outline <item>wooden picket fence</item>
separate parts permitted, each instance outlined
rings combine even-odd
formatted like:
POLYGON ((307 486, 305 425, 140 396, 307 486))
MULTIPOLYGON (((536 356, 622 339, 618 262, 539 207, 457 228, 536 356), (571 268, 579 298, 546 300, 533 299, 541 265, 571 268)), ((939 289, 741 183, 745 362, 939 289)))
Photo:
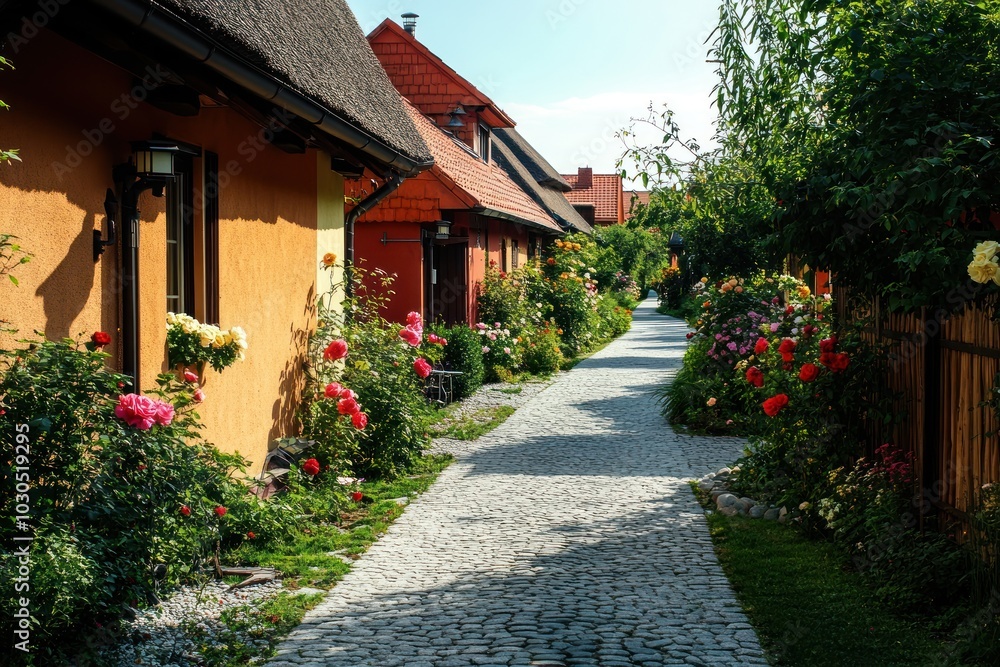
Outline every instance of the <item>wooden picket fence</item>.
POLYGON ((982 404, 990 398, 995 377, 1000 369, 1000 324, 992 320, 993 304, 968 304, 960 313, 947 315, 926 310, 911 314, 889 313, 880 301, 855 298, 844 288, 834 286, 834 298, 842 323, 862 323, 868 340, 884 349, 882 374, 883 386, 872 389, 893 396, 894 423, 871 423, 867 426, 872 443, 893 442, 913 452, 918 489, 930 506, 964 525, 968 509, 983 484, 1000 481, 1000 438, 997 434, 998 424, 992 409, 982 404))

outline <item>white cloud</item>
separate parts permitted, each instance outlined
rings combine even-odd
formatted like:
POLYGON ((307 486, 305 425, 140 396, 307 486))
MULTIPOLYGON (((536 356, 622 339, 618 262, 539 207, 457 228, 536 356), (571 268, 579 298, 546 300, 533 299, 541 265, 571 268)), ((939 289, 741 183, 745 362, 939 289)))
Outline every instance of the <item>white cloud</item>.
MULTIPOLYGON (((629 126, 631 117, 645 118, 650 101, 658 112, 666 101, 674 112, 684 139, 695 138, 704 149, 713 146, 715 112, 705 94, 684 92, 664 93, 607 92, 585 97, 574 97, 545 104, 507 104, 504 109, 515 121, 520 133, 562 173, 573 173, 581 166, 590 166, 600 173, 615 173, 617 161, 626 148, 616 134, 629 126)), ((652 128, 636 125, 637 135, 644 144, 658 144, 663 137, 652 128)))

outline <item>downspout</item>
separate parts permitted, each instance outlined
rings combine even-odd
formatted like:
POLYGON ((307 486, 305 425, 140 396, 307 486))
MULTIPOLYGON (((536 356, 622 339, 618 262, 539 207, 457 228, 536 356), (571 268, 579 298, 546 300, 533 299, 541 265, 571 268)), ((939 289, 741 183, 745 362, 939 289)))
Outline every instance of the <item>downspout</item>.
POLYGON ((373 208, 399 188, 405 179, 401 173, 395 173, 392 177, 354 207, 348 215, 345 222, 345 294, 349 299, 353 294, 353 270, 355 254, 354 250, 355 224, 362 215, 373 208))

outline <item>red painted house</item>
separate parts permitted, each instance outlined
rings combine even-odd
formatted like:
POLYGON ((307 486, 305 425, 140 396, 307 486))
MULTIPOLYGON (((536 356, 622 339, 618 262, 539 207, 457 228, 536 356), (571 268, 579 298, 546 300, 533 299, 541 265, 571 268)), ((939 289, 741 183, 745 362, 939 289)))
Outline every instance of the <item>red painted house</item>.
POLYGON ((494 160, 494 128, 513 128, 514 124, 489 98, 419 43, 411 33, 388 19, 369 35, 369 42, 393 84, 408 103, 407 108, 434 159, 434 167, 416 177, 405 180, 391 195, 359 218, 354 233, 356 254, 363 267, 395 273, 394 295, 384 315, 390 320, 401 321, 409 311, 420 310, 427 320, 450 323, 475 322, 477 290, 491 261, 501 270, 512 270, 538 255, 549 239, 564 233, 563 226, 494 160))

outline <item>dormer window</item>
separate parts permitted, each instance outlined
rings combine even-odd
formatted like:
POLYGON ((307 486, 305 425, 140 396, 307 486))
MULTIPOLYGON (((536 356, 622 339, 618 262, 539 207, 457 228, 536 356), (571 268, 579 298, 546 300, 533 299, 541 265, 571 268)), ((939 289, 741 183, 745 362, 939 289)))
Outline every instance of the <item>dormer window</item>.
POLYGON ((480 121, 478 125, 478 152, 480 156, 486 163, 490 163, 491 132, 491 128, 480 121))

